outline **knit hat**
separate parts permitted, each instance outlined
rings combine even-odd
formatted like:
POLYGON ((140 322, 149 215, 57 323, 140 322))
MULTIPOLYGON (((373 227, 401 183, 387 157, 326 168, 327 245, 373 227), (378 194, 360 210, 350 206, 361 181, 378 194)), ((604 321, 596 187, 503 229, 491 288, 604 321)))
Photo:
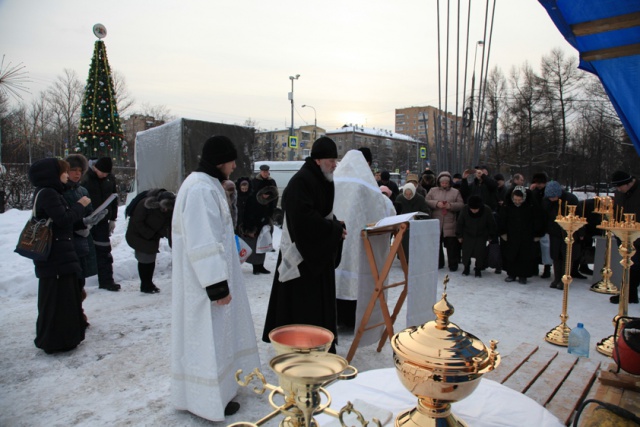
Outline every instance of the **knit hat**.
POLYGON ((505 179, 503 175, 498 173, 499 174, 494 175, 494 180, 497 181, 504 181, 505 179))
POLYGON ((414 181, 417 183, 418 182, 418 178, 417 174, 409 174, 406 176, 406 180, 407 182, 414 181))
POLYGON ((384 181, 389 181, 390 177, 390 173, 387 171, 383 171, 381 174, 381 180, 384 181))
POLYGON ((371 164, 372 162, 372 153, 369 147, 361 147, 357 149, 362 153, 367 163, 371 164))
POLYGON ((617 170, 619 171, 615 171, 612 175, 611 181, 611 185, 615 187, 621 186, 629 183, 633 180, 633 176, 623 171, 617 170))
POLYGON ((65 160, 69 163, 71 169, 77 168, 81 168, 83 175, 87 171, 88 167, 88 161, 84 155, 80 154, 72 154, 67 156, 65 160))
POLYGON ((474 195, 469 197, 468 202, 468 207, 471 209, 479 209, 483 206, 483 202, 481 197, 476 195, 474 195))
POLYGON ((539 173, 535 173, 532 178, 532 183, 538 183, 542 184, 543 183, 547 183, 548 179, 547 174, 543 172, 539 173))
POLYGON ((200 161, 208 164, 214 166, 230 162, 237 159, 237 151, 232 141, 227 136, 217 135, 209 138, 204 144, 202 149, 202 153, 200 161))
POLYGON ((562 188, 560 184, 556 181, 551 181, 546 184, 544 195, 546 198, 559 197, 562 195, 562 188))
POLYGON ((104 173, 111 173, 112 169, 112 161, 110 157, 102 157, 97 160, 94 165, 95 168, 104 173))
POLYGON ((311 159, 337 159, 338 157, 337 147, 334 141, 330 138, 323 136, 316 140, 313 144, 311 151, 311 159))
POLYGON ((454 179, 462 179, 462 175, 459 173, 455 173, 453 176, 454 179))

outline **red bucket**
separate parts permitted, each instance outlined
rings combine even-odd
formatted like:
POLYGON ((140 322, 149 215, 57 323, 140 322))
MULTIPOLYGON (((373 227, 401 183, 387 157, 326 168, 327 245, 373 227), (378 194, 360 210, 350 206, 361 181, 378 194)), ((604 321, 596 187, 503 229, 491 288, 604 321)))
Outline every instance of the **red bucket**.
POLYGON ((622 316, 617 320, 616 327, 616 339, 612 356, 619 368, 631 374, 640 375, 640 318, 622 316))

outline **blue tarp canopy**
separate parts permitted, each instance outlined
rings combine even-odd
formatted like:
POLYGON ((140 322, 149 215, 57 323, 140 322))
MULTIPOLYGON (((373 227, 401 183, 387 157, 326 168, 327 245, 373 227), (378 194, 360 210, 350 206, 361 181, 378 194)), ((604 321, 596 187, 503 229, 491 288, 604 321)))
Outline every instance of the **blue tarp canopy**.
POLYGON ((640 0, 539 0, 557 27, 565 38, 580 54, 580 68, 598 76, 635 147, 636 151, 640 153, 640 0))

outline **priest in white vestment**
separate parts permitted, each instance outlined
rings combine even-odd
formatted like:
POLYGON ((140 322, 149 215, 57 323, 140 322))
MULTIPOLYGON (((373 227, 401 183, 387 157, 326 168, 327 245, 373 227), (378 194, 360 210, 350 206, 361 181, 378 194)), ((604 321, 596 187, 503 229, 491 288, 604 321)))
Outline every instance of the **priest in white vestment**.
MULTIPOLYGON (((350 231, 343 245, 342 260, 336 271, 336 294, 338 302, 338 325, 356 328, 373 291, 374 281, 364 247, 361 231, 366 226, 396 213, 391 200, 382 193, 362 152, 358 150, 347 151, 334 173, 335 195, 333 212, 336 216, 344 219, 346 227, 350 231), (358 317, 356 313, 356 300, 358 304, 358 317)), ((373 242, 375 255, 378 262, 382 262, 389 251, 389 236, 382 236, 380 242, 373 242)), ((373 341, 379 339, 379 334, 373 333, 373 341)), ((370 340, 364 338, 363 345, 370 340)))
POLYGON ((223 421, 225 417, 238 411, 239 404, 233 401, 239 386, 235 380, 235 373, 239 368, 248 373, 260 365, 254 327, 235 243, 233 222, 225 193, 220 183, 235 169, 236 149, 228 138, 214 135, 205 142, 198 169, 189 175, 182 184, 177 195, 172 224, 172 261, 173 265, 172 312, 171 385, 172 404, 176 409, 185 410, 211 421, 223 421))

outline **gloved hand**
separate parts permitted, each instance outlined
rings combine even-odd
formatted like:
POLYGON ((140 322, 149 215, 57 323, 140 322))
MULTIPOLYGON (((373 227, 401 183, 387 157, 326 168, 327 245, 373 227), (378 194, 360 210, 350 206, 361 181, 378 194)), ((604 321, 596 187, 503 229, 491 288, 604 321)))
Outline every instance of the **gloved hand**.
POLYGON ((112 235, 115 229, 116 225, 116 221, 114 220, 110 220, 109 223, 109 234, 112 235))
POLYGON ((75 233, 82 237, 86 238, 88 237, 90 233, 90 229, 88 228, 84 228, 86 229, 76 230, 75 229, 75 233))
POLYGON ((83 218, 83 224, 89 228, 90 228, 99 222, 103 219, 104 219, 108 212, 108 211, 109 210, 105 209, 91 217, 87 217, 83 218))

